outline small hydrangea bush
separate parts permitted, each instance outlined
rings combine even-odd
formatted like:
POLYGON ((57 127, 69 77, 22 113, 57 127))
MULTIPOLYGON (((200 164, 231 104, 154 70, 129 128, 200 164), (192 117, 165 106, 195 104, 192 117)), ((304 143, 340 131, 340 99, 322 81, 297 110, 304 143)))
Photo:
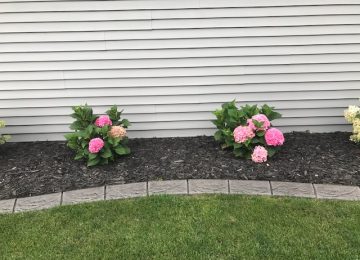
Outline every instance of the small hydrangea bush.
POLYGON ((350 137, 350 140, 356 143, 360 143, 360 107, 352 105, 353 106, 349 106, 347 110, 344 111, 344 115, 346 120, 353 125, 353 133, 350 137))
POLYGON ((93 109, 87 105, 73 107, 74 113, 71 115, 75 120, 70 127, 75 132, 64 135, 67 140, 67 146, 76 152, 75 160, 86 159, 88 167, 98 165, 104 165, 116 159, 116 157, 126 155, 130 153, 130 150, 127 146, 128 139, 126 129, 130 124, 127 119, 121 119, 121 112, 119 112, 116 106, 111 107, 106 113, 106 115, 97 116, 93 114, 93 109))
POLYGON ((221 109, 217 109, 214 114, 217 118, 213 122, 218 129, 214 136, 216 141, 220 142, 223 149, 232 149, 236 157, 242 157, 250 159, 255 162, 258 163, 266 162, 268 158, 273 156, 280 148, 283 144, 285 140, 283 133, 276 128, 272 127, 271 121, 280 117, 282 115, 272 110, 274 109, 265 104, 261 107, 247 105, 237 108, 235 100, 231 102, 223 104, 221 109))
MULTIPOLYGON (((9 139, 10 141, 11 136, 9 135, 4 135, 0 134, 0 145, 3 144, 5 144, 9 139)), ((5 126, 5 122, 1 120, 0 121, 0 128, 4 128, 5 126)))

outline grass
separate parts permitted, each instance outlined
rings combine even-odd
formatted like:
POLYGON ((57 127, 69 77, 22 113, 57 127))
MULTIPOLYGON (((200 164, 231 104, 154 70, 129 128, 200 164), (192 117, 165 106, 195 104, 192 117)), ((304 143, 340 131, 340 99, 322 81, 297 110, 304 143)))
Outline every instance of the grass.
POLYGON ((0 259, 7 259, 328 259, 360 259, 360 203, 356 202, 325 201, 289 198, 233 196, 161 196, 129 200, 111 201, 73 206, 64 206, 45 211, 8 215, 0 215, 0 259))

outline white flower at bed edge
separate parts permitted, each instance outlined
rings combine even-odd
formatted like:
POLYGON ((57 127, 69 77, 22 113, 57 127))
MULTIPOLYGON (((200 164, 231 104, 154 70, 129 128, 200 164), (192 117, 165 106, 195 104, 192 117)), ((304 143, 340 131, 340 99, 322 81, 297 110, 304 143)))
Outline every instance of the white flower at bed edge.
POLYGON ((349 106, 347 110, 344 111, 344 115, 346 120, 350 123, 354 123, 353 122, 356 116, 360 114, 360 107, 356 106, 349 106))

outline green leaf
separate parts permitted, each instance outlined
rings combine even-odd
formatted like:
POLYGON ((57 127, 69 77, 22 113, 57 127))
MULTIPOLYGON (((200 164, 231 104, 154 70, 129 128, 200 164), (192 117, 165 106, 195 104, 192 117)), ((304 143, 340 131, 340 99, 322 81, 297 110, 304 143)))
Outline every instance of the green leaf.
POLYGON ((79 144, 77 141, 78 140, 74 140, 72 139, 67 142, 67 146, 71 149, 76 150, 78 149, 80 145, 79 144))
POLYGON ((274 156, 277 150, 278 149, 274 148, 269 147, 267 148, 268 154, 269 158, 270 157, 274 156))
POLYGON ((214 135, 215 140, 217 141, 221 141, 223 138, 223 134, 221 130, 218 130, 214 135))
POLYGON ((80 159, 84 158, 84 155, 82 151, 79 151, 76 155, 74 159, 76 160, 80 160, 80 159))
POLYGON ((87 163, 88 168, 89 167, 94 166, 100 163, 100 159, 101 158, 97 157, 93 159, 89 159, 87 163))
POLYGON ((109 158, 101 158, 100 160, 100 164, 103 165, 107 165, 109 161, 109 158))
POLYGON ((234 143, 234 149, 238 149, 243 147, 244 146, 240 143, 234 143))
POLYGON ((89 156, 88 156, 90 160, 94 159, 98 157, 98 154, 96 153, 89 153, 89 156))
POLYGON ((264 123, 253 119, 252 120, 254 124, 257 128, 262 128, 264 123))
POLYGON ((121 125, 125 128, 129 128, 127 127, 131 126, 131 123, 126 119, 124 119, 121 121, 121 125))
POLYGON ((102 127, 101 130, 101 134, 104 138, 105 137, 108 135, 109 129, 110 127, 106 125, 107 126, 102 127))
POLYGON ((77 133, 67 133, 69 134, 65 134, 64 136, 66 140, 73 140, 77 139, 78 136, 77 133))
POLYGON ((118 112, 118 109, 116 105, 113 106, 107 111, 106 112, 110 119, 114 122, 116 122, 120 120, 121 112, 118 112))
POLYGON ((265 131, 259 131, 255 133, 257 134, 256 135, 260 137, 263 137, 265 135, 265 131))
POLYGON ((130 153, 130 149, 127 147, 123 146, 119 146, 115 148, 115 152, 119 155, 126 155, 130 153))
POLYGON ((245 152, 241 149, 234 149, 234 151, 233 152, 236 157, 244 157, 245 156, 245 152))
POLYGON ((109 158, 113 156, 111 151, 108 147, 107 149, 105 149, 102 151, 100 156, 103 158, 109 158))

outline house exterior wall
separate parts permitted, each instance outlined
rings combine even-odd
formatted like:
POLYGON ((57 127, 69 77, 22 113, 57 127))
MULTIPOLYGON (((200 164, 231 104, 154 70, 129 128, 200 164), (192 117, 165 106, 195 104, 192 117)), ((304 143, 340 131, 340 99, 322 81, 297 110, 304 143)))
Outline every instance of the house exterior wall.
POLYGON ((302 131, 306 130, 322 132, 351 130, 342 117, 343 110, 348 104, 357 103, 360 91, 360 0, 131 0, 105 1, 75 1, 69 0, 23 1, 0 0, 0 117, 8 122, 7 132, 13 134, 13 141, 61 140, 71 121, 71 106, 86 103, 94 107, 95 113, 101 113, 114 103, 125 110, 124 116, 133 122, 130 135, 134 137, 211 135, 214 131, 212 111, 223 103, 236 98, 240 104, 251 103, 266 103, 275 107, 284 115, 274 123, 285 131, 302 131))

